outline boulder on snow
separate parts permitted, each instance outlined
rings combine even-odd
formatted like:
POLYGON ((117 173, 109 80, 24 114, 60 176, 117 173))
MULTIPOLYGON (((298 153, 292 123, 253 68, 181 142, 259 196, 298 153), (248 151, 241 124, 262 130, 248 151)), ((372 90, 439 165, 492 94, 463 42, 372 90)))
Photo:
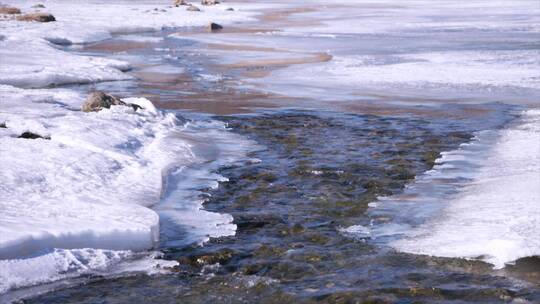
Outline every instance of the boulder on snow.
POLYGON ((55 17, 51 14, 47 13, 31 13, 29 14, 22 15, 18 17, 17 16, 17 20, 22 21, 27 21, 46 22, 51 22, 56 21, 55 17))
POLYGON ((82 112, 88 112, 99 111, 105 108, 109 108, 113 105, 127 105, 118 98, 112 95, 110 95, 100 91, 97 91, 90 94, 82 106, 82 112))
POLYGON ((0 14, 6 14, 10 15, 15 14, 21 14, 21 10, 19 8, 7 6, 0 6, 0 14))
POLYGON ((97 91, 90 94, 82 106, 82 112, 96 112, 101 110, 105 108, 109 109, 112 105, 131 106, 135 111, 143 108, 136 104, 126 103, 114 96, 100 91, 97 91))
POLYGON ((202 0, 201 3, 203 5, 215 5, 220 3, 219 1, 215 0, 202 0))
POLYGON ((210 23, 208 27, 210 31, 218 31, 223 29, 223 26, 220 25, 216 23, 211 22, 213 23, 210 23))
POLYGON ((197 7, 193 5, 189 6, 188 5, 187 11, 199 11, 201 10, 197 7))
POLYGON ((35 4, 37 5, 33 5, 32 8, 44 8, 46 7, 42 4, 35 4))

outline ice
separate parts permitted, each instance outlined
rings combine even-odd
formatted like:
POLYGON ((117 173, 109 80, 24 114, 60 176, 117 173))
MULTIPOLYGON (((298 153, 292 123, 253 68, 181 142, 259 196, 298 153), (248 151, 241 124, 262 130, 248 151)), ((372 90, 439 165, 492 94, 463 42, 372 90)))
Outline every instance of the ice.
POLYGON ((540 255, 540 149, 540 109, 531 109, 523 112, 520 118, 508 127, 498 131, 480 131, 472 143, 464 145, 458 150, 447 152, 438 160, 434 169, 417 178, 415 182, 405 190, 405 194, 382 199, 370 212, 376 221, 371 233, 377 241, 385 243, 401 251, 417 254, 472 259, 480 259, 492 264, 496 268, 500 268, 521 258, 540 255), (378 217, 392 218, 391 224, 377 224, 378 217))
POLYGON ((56 49, 51 43, 44 40, 35 40, 16 37, 18 38, 8 38, 0 42, 0 80, 0 84, 8 84, 14 86, 28 88, 39 88, 63 84, 84 83, 90 83, 102 81, 122 80, 131 79, 132 77, 122 72, 131 68, 127 62, 95 57, 79 56, 56 49))
MULTIPOLYGON (((49 253, 35 257, 24 259, 0 260, 0 294, 12 289, 74 278, 84 275, 96 275, 108 277, 126 272, 145 272, 149 274, 164 272, 169 268, 176 266, 178 262, 155 259, 161 255, 157 253, 147 253, 141 254, 130 251, 115 251, 98 249, 84 248, 70 250, 56 249, 49 253)), ((13 296, 11 300, 17 299, 13 296)), ((0 300, 4 300, 1 296, 0 300)))
POLYGON ((188 38, 210 43, 244 46, 258 46, 259 50, 239 47, 233 51, 220 49, 209 51, 220 57, 218 63, 233 64, 250 63, 254 66, 270 66, 276 62, 282 62, 280 68, 271 70, 265 77, 247 78, 239 85, 274 93, 322 101, 323 105, 339 102, 349 104, 362 100, 390 101, 399 99, 431 101, 489 102, 498 101, 523 104, 536 104, 540 93, 540 54, 537 45, 540 28, 540 7, 536 1, 366 1, 342 1, 334 2, 331 9, 323 9, 323 1, 309 1, 312 9, 296 11, 283 25, 277 24, 273 30, 251 34, 225 33, 218 35, 203 34, 188 38))

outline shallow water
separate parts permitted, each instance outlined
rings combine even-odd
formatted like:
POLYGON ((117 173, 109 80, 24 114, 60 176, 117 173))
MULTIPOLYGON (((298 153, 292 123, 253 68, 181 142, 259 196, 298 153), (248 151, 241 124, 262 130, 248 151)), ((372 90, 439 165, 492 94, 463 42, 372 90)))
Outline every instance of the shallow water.
POLYGON ((257 159, 244 165, 221 168, 218 172, 230 179, 203 196, 206 210, 231 214, 238 229, 235 236, 213 239, 202 247, 164 247, 165 258, 179 261, 180 265, 172 275, 155 277, 143 276, 97 281, 82 287, 63 290, 32 299, 27 303, 81 303, 143 301, 158 303, 177 301, 192 303, 219 301, 230 303, 261 301, 267 303, 303 302, 344 303, 359 301, 408 303, 412 301, 445 302, 508 302, 514 300, 538 301, 540 294, 533 284, 501 275, 484 262, 430 257, 400 253, 347 233, 343 228, 353 224, 370 222, 367 205, 378 197, 396 194, 419 173, 431 167, 439 152, 453 149, 471 138, 471 129, 464 124, 441 120, 430 122, 420 118, 387 117, 304 111, 281 111, 242 116, 223 116, 217 118, 227 122, 233 131, 254 140, 265 148, 250 153, 250 157, 257 159))

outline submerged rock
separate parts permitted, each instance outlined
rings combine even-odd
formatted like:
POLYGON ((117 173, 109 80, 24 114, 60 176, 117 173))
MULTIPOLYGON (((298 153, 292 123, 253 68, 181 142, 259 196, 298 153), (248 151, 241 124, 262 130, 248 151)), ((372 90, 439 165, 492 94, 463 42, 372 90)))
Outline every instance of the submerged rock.
POLYGON ((51 22, 56 21, 55 17, 51 14, 47 13, 29 13, 31 14, 27 14, 17 17, 17 20, 22 21, 26 21, 45 22, 51 22))
POLYGON ((0 14, 6 14, 10 15, 15 14, 21 14, 21 10, 19 8, 7 6, 0 6, 0 14))
POLYGON ((215 5, 220 3, 219 1, 215 0, 202 0, 201 3, 203 5, 215 5))
POLYGON ((230 261, 233 257, 235 253, 232 249, 225 248, 218 251, 182 257, 178 260, 180 264, 187 265, 194 267, 201 267, 207 265, 219 264, 223 265, 230 261))
POLYGON ((210 23, 208 27, 210 31, 218 31, 223 29, 223 26, 220 25, 216 23, 211 22, 213 23, 210 23))
POLYGON ((187 11, 199 11, 201 10, 197 7, 193 5, 189 6, 188 5, 187 11))
POLYGON ((30 139, 45 139, 49 140, 52 139, 48 136, 43 136, 36 133, 30 132, 31 131, 27 131, 23 133, 17 138, 30 139))

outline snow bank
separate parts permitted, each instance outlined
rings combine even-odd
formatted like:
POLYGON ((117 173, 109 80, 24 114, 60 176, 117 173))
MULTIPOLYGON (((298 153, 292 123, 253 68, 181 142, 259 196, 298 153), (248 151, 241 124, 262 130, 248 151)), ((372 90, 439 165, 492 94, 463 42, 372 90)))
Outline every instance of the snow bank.
POLYGON ((481 259, 499 268, 520 258, 540 255, 540 149, 540 110, 532 109, 524 112, 517 122, 505 129, 498 131, 486 131, 478 133, 474 141, 463 146, 458 150, 445 153, 438 161, 434 169, 417 178, 415 182, 406 189, 404 194, 388 198, 381 198, 380 202, 373 204, 370 213, 375 219, 375 224, 372 228, 372 236, 376 241, 387 243, 398 250, 416 254, 473 259, 481 259), (387 224, 376 224, 378 217, 387 217, 393 219, 387 224))
POLYGON ((0 120, 6 123, 7 128, 0 129, 1 179, 0 193, 1 199, 0 258, 12 258, 54 248, 95 248, 140 250, 151 248, 158 241, 159 219, 157 214, 144 206, 149 206, 158 202, 161 194, 163 169, 179 159, 185 161, 193 158, 188 144, 183 141, 172 140, 177 125, 176 118, 171 114, 162 114, 153 109, 134 112, 130 107, 116 107, 96 113, 85 113, 67 110, 62 103, 62 98, 74 97, 72 92, 66 91, 23 90, 8 86, 0 86, 0 97, 3 106, 10 111, 0 113, 0 120), (49 139, 24 139, 17 136, 27 131, 51 138, 49 139))

